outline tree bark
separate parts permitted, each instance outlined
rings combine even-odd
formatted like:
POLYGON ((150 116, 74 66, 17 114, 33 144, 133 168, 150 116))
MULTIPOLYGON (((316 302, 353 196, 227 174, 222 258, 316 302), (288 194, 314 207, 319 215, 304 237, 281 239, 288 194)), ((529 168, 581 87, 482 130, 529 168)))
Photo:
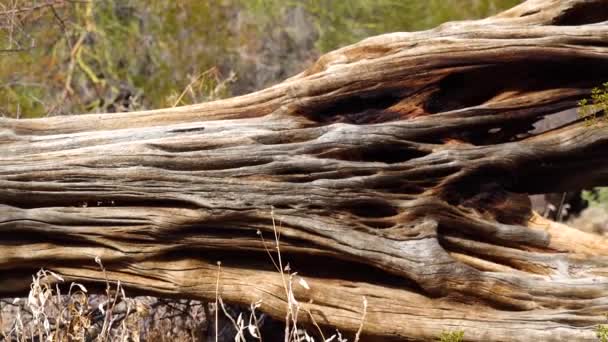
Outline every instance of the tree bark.
POLYGON ((93 259, 100 256, 111 279, 120 280, 132 291, 159 295, 215 300, 219 260, 222 264, 218 290, 224 301, 247 305, 261 299, 263 311, 284 319, 287 307, 283 279, 270 262, 268 252, 274 253, 274 227, 279 229, 282 260, 306 279, 312 289, 294 286, 295 297, 310 314, 302 314, 298 320, 353 333, 360 327, 363 296, 369 301, 363 329, 364 340, 431 340, 445 330, 463 329, 466 341, 595 341, 595 325, 605 322, 608 309, 608 240, 540 217, 531 210, 528 194, 575 190, 608 183, 608 124, 602 122, 588 128, 580 119, 549 131, 531 133, 534 124, 548 115, 571 108, 593 88, 608 79, 608 0, 530 0, 508 11, 483 20, 448 23, 429 31, 380 35, 324 55, 307 70, 271 88, 240 97, 185 107, 119 114, 95 114, 27 120, 0 119, 0 295, 20 295, 27 291, 31 273, 44 266, 70 279, 93 283, 104 281, 93 259))

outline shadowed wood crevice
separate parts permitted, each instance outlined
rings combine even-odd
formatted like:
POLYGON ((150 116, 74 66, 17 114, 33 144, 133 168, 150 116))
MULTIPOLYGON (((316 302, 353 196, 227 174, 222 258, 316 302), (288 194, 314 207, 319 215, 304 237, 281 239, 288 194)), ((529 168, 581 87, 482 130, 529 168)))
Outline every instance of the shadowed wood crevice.
MULTIPOLYGON (((307 280, 312 289, 295 288, 295 295, 321 325, 353 333, 359 328, 363 296, 369 301, 364 329, 366 340, 431 340, 444 330, 464 329, 468 341, 593 341, 595 324, 604 322, 608 307, 608 240, 545 219, 532 212, 527 194, 574 190, 608 183, 608 123, 587 126, 577 119, 551 130, 537 131, 533 125, 554 113, 571 108, 595 86, 608 79, 608 26, 601 10, 608 0, 530 0, 493 18, 445 24, 429 31, 380 35, 326 54, 302 73, 268 89, 240 97, 197 105, 141 112, 53 117, 33 120, 0 120, 0 295, 22 294, 29 288, 30 274, 43 266, 79 282, 103 284, 103 273, 92 260, 100 256, 111 280, 120 280, 133 293, 215 300, 218 261, 222 261, 220 295, 228 302, 243 305, 262 299, 262 311, 284 320, 287 301, 282 279, 269 260, 268 251, 274 252, 275 228, 280 230, 283 260, 307 280)), ((300 316, 302 324, 311 324, 310 316, 300 316)))
POLYGON ((558 17, 553 22, 554 25, 568 26, 590 24, 598 23, 608 21, 608 12, 606 12, 605 4, 601 1, 597 0, 592 0, 590 1, 582 2, 574 4, 573 6, 567 9, 558 17))

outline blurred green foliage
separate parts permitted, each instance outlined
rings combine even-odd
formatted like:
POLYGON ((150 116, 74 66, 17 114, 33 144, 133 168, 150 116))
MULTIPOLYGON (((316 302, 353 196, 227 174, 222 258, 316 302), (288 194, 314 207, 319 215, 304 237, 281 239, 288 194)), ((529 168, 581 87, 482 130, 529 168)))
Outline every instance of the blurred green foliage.
POLYGON ((597 187, 590 190, 583 190, 581 195, 583 200, 587 202, 589 206, 603 207, 608 209, 608 187, 597 187))
POLYGON ((584 119, 586 124, 591 125, 597 123, 600 118, 604 121, 608 121, 608 115, 604 115, 608 112, 608 82, 604 82, 602 86, 593 88, 591 92, 591 99, 583 99, 579 101, 578 115, 584 119), (603 112, 604 116, 598 116, 603 112))
MULTIPOLYGON (((482 18, 517 5, 522 0, 358 0, 342 1, 320 0, 243 0, 242 4, 262 17, 264 13, 276 14, 288 8, 299 7, 304 8, 312 17, 318 36, 316 47, 322 53, 330 51, 342 46, 353 43, 366 37, 383 33, 401 31, 414 31, 432 28, 448 21, 482 18)), ((263 24, 272 24, 272 20, 262 20, 263 24)))
POLYGON ((605 325, 601 324, 603 325, 598 325, 598 327, 596 329, 596 334, 600 342, 608 342, 608 325, 605 325))
POLYGON ((439 339, 440 342, 462 342, 464 338, 464 331, 462 330, 457 330, 455 331, 445 331, 440 334, 439 339))
MULTIPOLYGON (((0 79, 9 81, 1 84, 0 97, 8 100, 2 109, 6 113, 24 113, 21 117, 33 117, 56 111, 60 112, 67 109, 78 112, 129 110, 133 107, 158 108, 172 105, 168 101, 175 92, 180 92, 191 80, 230 56, 229 48, 234 38, 227 28, 217 30, 228 23, 226 16, 229 11, 218 3, 193 0, 147 2, 142 0, 98 1, 58 5, 51 12, 50 7, 38 9, 38 16, 25 21, 21 30, 35 39, 35 48, 27 47, 19 51, 6 52, 0 55, 0 79), (138 97, 144 103, 137 103, 138 97)), ((0 42, 10 42, 9 32, 5 30, 0 33, 0 42)))
MULTIPOLYGON (((598 123, 600 120, 605 122, 608 121, 608 92, 608 82, 604 82, 601 87, 596 87, 591 90, 591 99, 583 99, 579 101, 578 113, 585 123, 590 126, 598 123)), ((602 207, 608 210, 608 187, 596 187, 590 190, 583 190, 581 195, 583 200, 587 202, 589 206, 602 207)), ((604 327, 605 338, 608 339, 608 328, 604 327)))
POLYGON ((427 29, 449 20, 470 19, 488 16, 517 4, 519 0, 362 0, 341 1, 319 0, 190 0, 168 1, 123 0, 64 1, 55 0, 13 0, 6 4, 0 4, 0 115, 24 117, 90 112, 111 112, 181 105, 243 93, 267 86, 300 71, 322 53, 354 42, 368 36, 388 32, 427 29))

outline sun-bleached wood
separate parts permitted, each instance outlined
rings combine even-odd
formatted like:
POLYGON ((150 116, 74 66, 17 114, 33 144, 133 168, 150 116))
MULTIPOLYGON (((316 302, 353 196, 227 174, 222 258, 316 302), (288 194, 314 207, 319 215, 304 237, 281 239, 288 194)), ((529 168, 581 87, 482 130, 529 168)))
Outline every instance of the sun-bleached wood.
MULTIPOLYGON (((99 283, 104 278, 92 258, 100 256, 112 280, 120 279, 130 292, 214 300, 218 269, 216 262, 221 260, 220 295, 228 302, 245 305, 262 299, 262 310, 280 319, 285 317, 286 302, 281 275, 274 270, 266 249, 274 250, 272 214, 280 230, 282 258, 310 284, 310 290, 295 286, 296 297, 321 325, 354 333, 360 325, 363 296, 369 301, 363 332, 366 340, 431 340, 445 330, 464 329, 466 341, 594 341, 596 324, 605 322, 608 309, 608 240, 544 219, 531 211, 527 194, 573 190, 608 183, 608 125, 602 122, 590 127, 579 120, 545 132, 531 133, 534 124, 549 115, 572 107, 595 86, 608 79, 608 0, 531 0, 496 16, 482 20, 448 23, 429 31, 380 35, 326 54, 305 71, 273 87, 241 97, 190 106, 143 112, 52 117, 32 120, 0 119, 0 295, 14 295, 26 292, 32 273, 43 266, 79 282, 99 283)), ((310 324, 310 316, 301 314, 300 322, 310 324)))

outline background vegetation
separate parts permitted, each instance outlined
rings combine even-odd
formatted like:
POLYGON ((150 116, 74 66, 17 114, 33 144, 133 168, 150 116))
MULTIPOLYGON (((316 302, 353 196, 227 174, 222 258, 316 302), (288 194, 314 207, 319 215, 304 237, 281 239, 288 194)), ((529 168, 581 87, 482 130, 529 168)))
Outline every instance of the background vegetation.
POLYGON ((2 0, 0 6, 0 114, 13 117, 37 117, 48 115, 95 112, 110 112, 156 108, 180 105, 249 92, 277 82, 300 71, 322 53, 375 34, 396 31, 407 31, 431 28, 445 21, 484 17, 518 4, 520 0, 360 0, 342 1, 320 0, 189 0, 167 1, 125 0, 2 0))

